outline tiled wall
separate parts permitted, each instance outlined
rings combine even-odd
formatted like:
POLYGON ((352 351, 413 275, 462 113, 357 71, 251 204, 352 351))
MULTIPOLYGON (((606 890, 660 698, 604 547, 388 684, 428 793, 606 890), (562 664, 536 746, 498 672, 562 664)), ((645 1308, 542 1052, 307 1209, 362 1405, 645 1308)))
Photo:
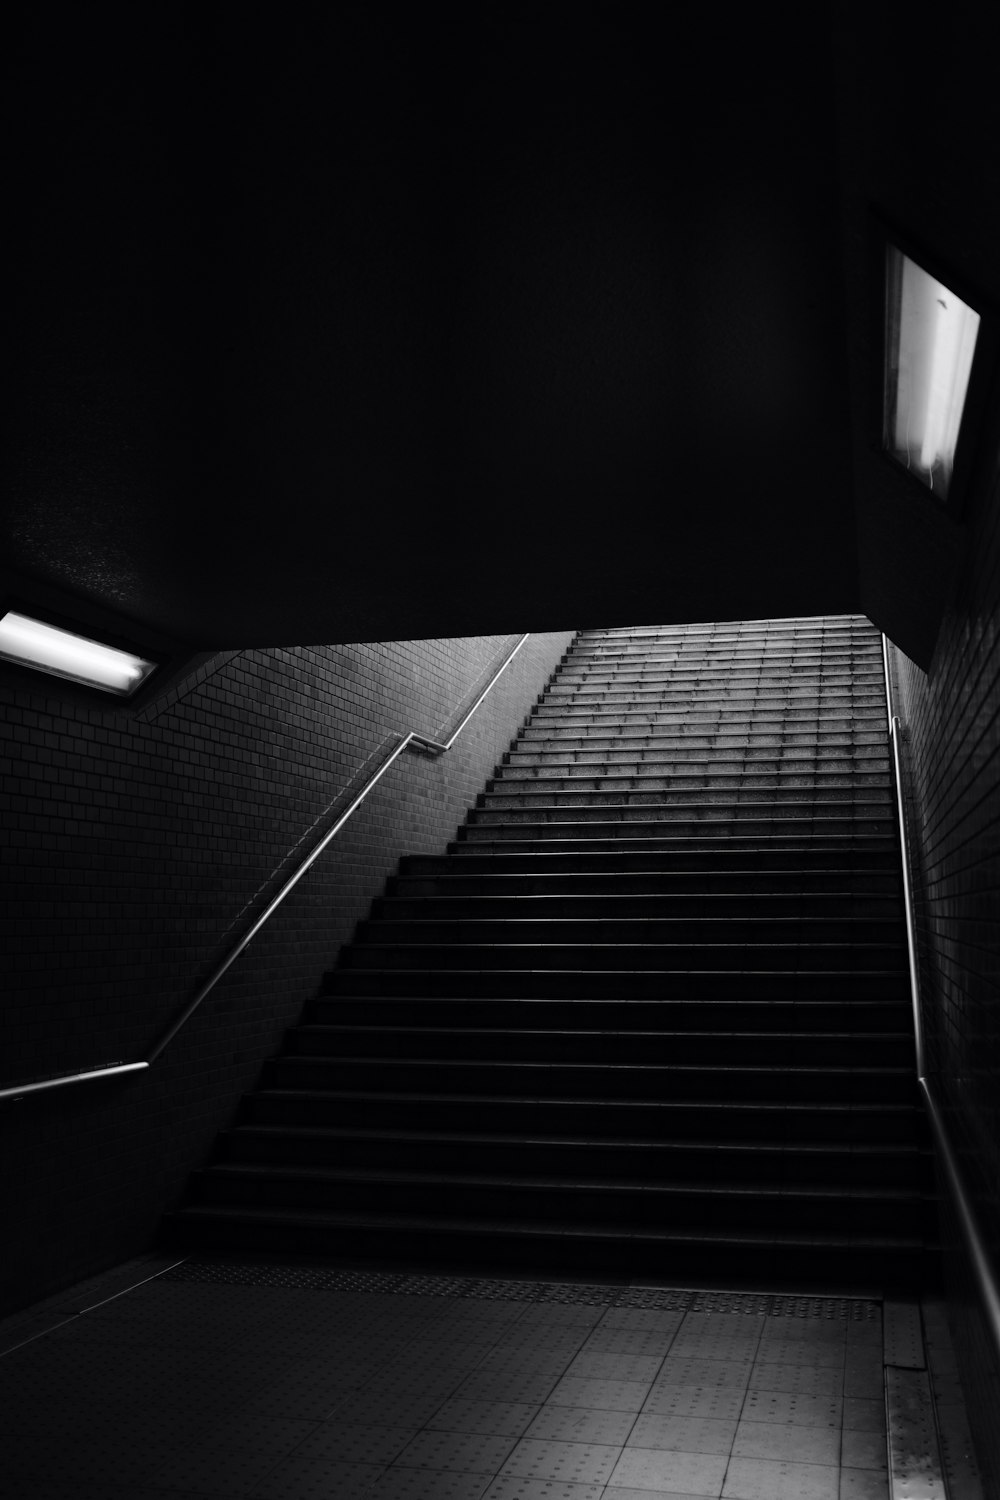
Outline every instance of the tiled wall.
MULTIPOLYGON (((0 690, 0 806, 6 891, 3 921, 3 1042, 0 1085, 144 1056, 280 883, 338 814, 362 767, 377 765, 407 729, 445 737, 518 637, 224 652, 169 695, 138 713, 77 707, 44 687, 36 694, 0 690)), ((449 753, 438 759, 404 753, 150 1072, 0 1103, 0 1178, 5 1224, 0 1310, 23 1305, 144 1248, 169 1204, 303 1006, 404 852, 441 852, 546 684, 574 633, 531 636, 449 753)))
MULTIPOLYGON (((941 1102, 1000 1275, 1000 736, 1000 495, 996 489, 982 509, 967 518, 964 563, 926 676, 900 653, 892 651, 897 710, 904 725, 904 779, 908 796, 909 836, 917 864, 915 891, 923 1007, 928 1047, 928 1072, 941 1102)), ((958 1346, 965 1360, 963 1376, 969 1402, 978 1412, 978 1438, 1000 1486, 1000 1442, 994 1415, 1000 1410, 1000 1374, 984 1337, 981 1319, 969 1300, 968 1277, 954 1256, 949 1256, 958 1346)), ((954 1235, 950 1214, 945 1217, 948 1238, 954 1235)))

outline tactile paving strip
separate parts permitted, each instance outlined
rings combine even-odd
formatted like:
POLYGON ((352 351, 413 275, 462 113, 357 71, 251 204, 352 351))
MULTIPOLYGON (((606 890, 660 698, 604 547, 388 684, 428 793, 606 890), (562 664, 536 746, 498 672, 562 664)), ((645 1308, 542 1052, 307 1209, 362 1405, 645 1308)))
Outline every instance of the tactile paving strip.
POLYGON ((875 1321, 881 1316, 881 1303, 871 1299, 855 1299, 814 1296, 810 1297, 774 1296, 767 1311, 773 1315, 805 1318, 844 1319, 856 1321, 875 1321))
POLYGON ((206 1282, 346 1292, 360 1292, 468 1299, 714 1313, 763 1314, 808 1319, 871 1321, 881 1318, 881 1304, 875 1299, 693 1290, 553 1282, 330 1269, 321 1267, 192 1258, 162 1273, 161 1281, 206 1282))

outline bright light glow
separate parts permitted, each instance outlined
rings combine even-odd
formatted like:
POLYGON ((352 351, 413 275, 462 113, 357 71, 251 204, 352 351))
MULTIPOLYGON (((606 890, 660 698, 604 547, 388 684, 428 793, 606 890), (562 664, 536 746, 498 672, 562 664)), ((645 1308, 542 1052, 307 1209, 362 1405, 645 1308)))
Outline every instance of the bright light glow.
POLYGON ((14 612, 8 612, 0 620, 0 656, 15 663, 123 696, 130 695, 157 665, 129 653, 74 634, 14 612))
POLYGON ((980 322, 980 315, 898 249, 888 247, 888 283, 885 404, 885 443, 890 452, 944 499, 948 491, 980 322))

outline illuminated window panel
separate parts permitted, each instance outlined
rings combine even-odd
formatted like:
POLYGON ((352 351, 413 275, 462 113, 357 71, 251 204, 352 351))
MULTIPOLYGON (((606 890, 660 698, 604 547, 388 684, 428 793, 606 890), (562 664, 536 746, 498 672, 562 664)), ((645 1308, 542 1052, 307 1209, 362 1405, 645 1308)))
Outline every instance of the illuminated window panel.
POLYGON ((10 610, 0 618, 0 657, 24 667, 43 672, 123 697, 131 695, 155 668, 156 664, 128 652, 41 622, 10 610))
POLYGON ((980 322, 980 315, 895 246, 887 247, 887 311, 884 422, 884 440, 887 451, 940 498, 947 499, 980 322))

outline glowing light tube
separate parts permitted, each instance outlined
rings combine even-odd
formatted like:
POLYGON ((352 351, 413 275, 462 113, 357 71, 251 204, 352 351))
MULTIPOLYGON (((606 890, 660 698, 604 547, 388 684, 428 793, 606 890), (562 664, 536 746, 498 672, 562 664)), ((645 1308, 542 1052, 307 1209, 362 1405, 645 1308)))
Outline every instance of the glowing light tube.
POLYGON ((154 669, 156 664, 130 653, 46 624, 16 612, 7 612, 0 620, 0 657, 26 667, 90 686, 121 696, 129 696, 154 669))
POLYGON ((947 497, 980 323, 980 315, 901 251, 889 246, 885 405, 885 438, 887 450, 942 498, 947 497))

